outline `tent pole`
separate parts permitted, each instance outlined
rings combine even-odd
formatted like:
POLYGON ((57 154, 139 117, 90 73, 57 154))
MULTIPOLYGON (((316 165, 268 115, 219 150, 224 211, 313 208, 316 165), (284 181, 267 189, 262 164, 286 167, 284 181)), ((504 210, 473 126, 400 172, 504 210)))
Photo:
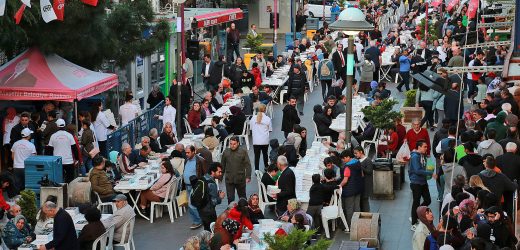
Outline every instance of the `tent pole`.
POLYGON ((78 126, 79 125, 78 120, 78 112, 77 99, 75 99, 74 102, 74 106, 75 118, 76 126, 78 126))

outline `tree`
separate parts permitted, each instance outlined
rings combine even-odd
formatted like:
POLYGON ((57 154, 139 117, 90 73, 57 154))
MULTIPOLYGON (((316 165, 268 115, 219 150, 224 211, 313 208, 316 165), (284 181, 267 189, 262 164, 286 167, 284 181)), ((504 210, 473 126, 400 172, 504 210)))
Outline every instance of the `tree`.
POLYGON ((0 26, 9 28, 0 30, 0 46, 10 59, 29 47, 37 46, 45 53, 55 53, 81 66, 92 69, 98 68, 104 60, 115 60, 118 66, 123 66, 133 60, 136 55, 146 56, 152 53, 163 42, 168 38, 169 26, 165 21, 159 21, 153 28, 154 14, 147 0, 125 1, 119 4, 112 6, 109 1, 100 0, 97 6, 90 6, 83 3, 79 0, 66 1, 64 21, 53 21, 47 24, 41 18, 39 2, 33 1, 32 8, 27 8, 20 25, 16 25, 12 17, 17 10, 16 1, 8 1, 6 16, 0 18, 0 26), (146 32, 151 35, 145 37, 146 32))
POLYGON ((20 192, 21 197, 19 201, 17 202, 23 212, 23 214, 26 218, 33 228, 36 224, 37 220, 36 218, 37 214, 36 200, 36 196, 35 192, 29 189, 26 189, 20 192))
POLYGON ((361 110, 366 118, 377 128, 384 129, 388 129, 394 124, 394 120, 401 117, 401 114, 398 112, 393 110, 393 106, 398 103, 396 100, 384 99, 379 105, 375 106, 366 106, 361 110))
POLYGON ((327 249, 332 244, 332 240, 321 239, 317 241, 313 244, 309 246, 307 243, 315 233, 317 231, 313 230, 306 231, 300 230, 292 230, 289 234, 285 236, 279 235, 273 235, 269 233, 264 234, 264 241, 266 242, 270 249, 299 250, 303 249, 308 250, 318 250, 327 249))

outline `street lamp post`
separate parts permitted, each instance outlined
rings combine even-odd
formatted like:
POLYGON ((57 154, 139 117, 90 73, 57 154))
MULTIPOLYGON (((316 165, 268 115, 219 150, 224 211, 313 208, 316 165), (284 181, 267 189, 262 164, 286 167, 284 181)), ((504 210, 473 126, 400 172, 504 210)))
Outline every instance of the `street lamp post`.
POLYGON ((347 99, 345 115, 346 116, 345 123, 345 141, 348 146, 351 142, 352 110, 352 88, 354 76, 354 36, 360 31, 366 31, 373 30, 373 26, 366 21, 364 13, 359 8, 350 7, 343 10, 339 15, 336 21, 329 25, 330 29, 341 31, 350 37, 348 37, 347 58, 346 97, 347 99), (351 119, 348 119, 348 115, 351 115, 351 119))
MULTIPOLYGON (((181 98, 182 84, 184 84, 185 78, 185 73, 183 69, 184 64, 185 60, 185 37, 184 6, 184 2, 187 0, 173 0, 174 3, 178 4, 177 13, 177 18, 181 18, 180 19, 181 28, 177 28, 177 53, 179 60, 178 59, 176 74, 177 84, 176 106, 176 118, 177 136, 180 137, 178 133, 182 131, 182 115, 181 98)), ((173 93, 169 94, 173 96, 173 93)))

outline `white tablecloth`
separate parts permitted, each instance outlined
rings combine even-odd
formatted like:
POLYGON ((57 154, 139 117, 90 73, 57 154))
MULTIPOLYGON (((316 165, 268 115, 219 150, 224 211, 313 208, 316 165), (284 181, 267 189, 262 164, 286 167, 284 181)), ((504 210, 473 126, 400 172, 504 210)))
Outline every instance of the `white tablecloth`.
MULTIPOLYGON (((349 118, 351 121, 352 128, 353 130, 358 128, 358 127, 362 125, 360 121, 363 119, 364 115, 361 111, 361 109, 365 107, 370 105, 370 103, 364 98, 358 96, 353 98, 352 103, 352 111, 353 115, 349 118)), ((331 129, 338 132, 342 132, 345 131, 345 125, 346 121, 345 114, 344 112, 336 117, 336 119, 333 119, 331 125, 328 127, 331 129)))

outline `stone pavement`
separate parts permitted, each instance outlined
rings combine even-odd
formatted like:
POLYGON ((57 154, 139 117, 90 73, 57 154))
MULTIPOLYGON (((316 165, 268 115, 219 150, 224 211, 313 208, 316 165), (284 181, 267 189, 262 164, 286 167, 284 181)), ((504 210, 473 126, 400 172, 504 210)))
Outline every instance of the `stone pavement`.
MULTIPOLYGON (((410 216, 411 201, 412 199, 408 181, 404 184, 402 190, 396 192, 396 198, 393 200, 371 200, 371 208, 372 212, 381 213, 381 233, 382 249, 411 249, 411 241, 413 232, 410 229, 410 223, 408 219, 410 216)), ((172 224, 169 219, 166 212, 163 217, 155 220, 153 224, 141 218, 136 219, 134 235, 136 249, 179 249, 188 237, 195 235, 202 229, 196 230, 189 230, 191 223, 189 215, 185 214, 179 218, 172 224)), ((310 144, 314 134, 314 128, 312 124, 313 110, 313 105, 321 103, 321 86, 317 86, 310 95, 304 109, 304 115, 302 118, 302 125, 308 129, 308 144, 310 144)), ((281 131, 282 111, 283 106, 279 105, 275 105, 274 109, 273 130, 270 138, 277 138, 281 145, 284 141, 283 132, 281 131)), ((339 230, 335 231, 334 243, 330 249, 339 249, 342 241, 349 239, 349 235, 339 230)), ((430 206, 434 212, 438 212, 437 192, 435 187, 435 183, 431 179, 430 184, 430 192, 432 199, 432 204, 430 206)), ((252 181, 247 187, 247 195, 258 193, 257 182, 253 172, 252 181)), ((404 100, 404 94, 396 91, 395 84, 391 83, 387 86, 392 92, 392 96, 398 100, 404 100)), ((227 201, 225 198, 222 204, 217 207, 217 214, 221 213, 227 205, 227 201)), ((253 165, 253 152, 252 146, 249 151, 250 157, 253 165)), ((225 190, 225 186, 221 184, 221 189, 225 190)), ((261 169, 263 169, 261 161, 261 169)))

